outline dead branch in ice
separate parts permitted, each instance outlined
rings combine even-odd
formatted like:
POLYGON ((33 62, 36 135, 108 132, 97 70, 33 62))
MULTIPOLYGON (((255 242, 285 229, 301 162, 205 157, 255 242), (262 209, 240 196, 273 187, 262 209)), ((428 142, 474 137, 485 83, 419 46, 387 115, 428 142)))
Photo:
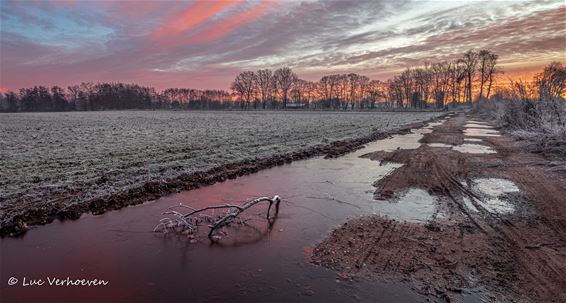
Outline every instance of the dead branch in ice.
POLYGON ((281 199, 277 195, 272 198, 266 197, 261 197, 247 202, 241 205, 228 204, 209 206, 197 209, 183 204, 176 205, 171 207, 167 211, 161 214, 169 217, 162 218, 154 229, 155 232, 162 231, 166 233, 170 231, 180 232, 184 234, 192 235, 196 233, 200 224, 206 222, 209 228, 208 238, 214 242, 222 238, 214 233, 233 222, 244 224, 246 220, 239 217, 242 213, 253 206, 263 202, 268 203, 267 216, 266 218, 269 222, 271 208, 275 203, 275 216, 277 215, 281 199), (176 208, 186 208, 190 210, 188 213, 182 213, 176 210, 176 208), (215 210, 227 210, 223 215, 214 215, 215 210), (204 213, 211 210, 212 214, 204 213))

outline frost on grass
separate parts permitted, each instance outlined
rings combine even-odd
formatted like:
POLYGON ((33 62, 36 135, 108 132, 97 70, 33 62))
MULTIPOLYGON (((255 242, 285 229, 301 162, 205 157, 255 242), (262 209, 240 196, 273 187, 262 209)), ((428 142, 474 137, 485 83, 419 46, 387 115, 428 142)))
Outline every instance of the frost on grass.
POLYGON ((403 125, 433 118, 442 113, 322 113, 302 112, 298 113, 280 112, 182 112, 157 111, 125 111, 119 112, 26 113, 10 114, 0 114, 0 203, 10 203, 25 198, 48 198, 72 195, 71 202, 79 202, 104 197, 152 182, 175 178, 183 174, 206 170, 229 163, 301 150, 316 145, 330 143, 334 141, 365 136, 375 131, 387 131, 403 125))

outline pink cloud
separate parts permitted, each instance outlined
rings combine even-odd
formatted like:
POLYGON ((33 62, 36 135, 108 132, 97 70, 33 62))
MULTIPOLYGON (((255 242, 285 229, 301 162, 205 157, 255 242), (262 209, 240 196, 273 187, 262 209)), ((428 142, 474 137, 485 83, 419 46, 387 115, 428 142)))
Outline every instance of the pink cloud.
POLYGON ((274 7, 276 3, 274 2, 263 1, 250 9, 245 10, 229 17, 225 20, 223 20, 212 26, 205 29, 189 39, 193 43, 206 43, 217 39, 235 30, 239 27, 258 18, 260 16, 264 14, 269 8, 274 7))
POLYGON ((204 22, 221 12, 237 4, 241 3, 241 1, 215 1, 211 2, 202 0, 196 2, 187 9, 174 16, 169 18, 165 23, 158 28, 152 33, 152 37, 157 40, 165 38, 170 38, 187 31, 204 22))

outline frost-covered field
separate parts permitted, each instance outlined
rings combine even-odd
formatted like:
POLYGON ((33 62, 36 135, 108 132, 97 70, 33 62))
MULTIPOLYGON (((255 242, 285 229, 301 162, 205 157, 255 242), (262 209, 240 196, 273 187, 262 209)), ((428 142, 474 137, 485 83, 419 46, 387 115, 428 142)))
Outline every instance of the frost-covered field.
POLYGON ((69 192, 80 193, 85 198, 105 195, 149 181, 175 177, 182 173, 198 171, 240 160, 299 150, 313 145, 329 143, 336 140, 364 136, 375 130, 385 131, 406 124, 431 118, 440 113, 335 113, 245 112, 207 112, 125 111, 119 112, 24 113, 16 114, 0 114, 0 201, 24 195, 37 196, 69 192))

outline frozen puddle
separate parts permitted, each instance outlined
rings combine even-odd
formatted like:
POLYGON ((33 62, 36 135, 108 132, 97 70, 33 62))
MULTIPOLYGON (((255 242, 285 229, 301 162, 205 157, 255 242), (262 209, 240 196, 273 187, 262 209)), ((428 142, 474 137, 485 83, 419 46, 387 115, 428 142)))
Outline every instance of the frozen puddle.
MULTIPOLYGON (((474 180, 473 179, 472 190, 477 193, 482 197, 481 200, 476 199, 472 200, 491 213, 500 214, 508 214, 515 211, 515 207, 504 197, 508 194, 521 192, 514 182, 505 179, 491 178, 479 178, 474 180)), ((477 208, 472 201, 471 198, 465 197, 464 200, 465 205, 473 212, 478 212, 477 208)))
POLYGON ((469 123, 464 125, 466 126, 464 127, 469 128, 481 128, 492 129, 494 128, 490 126, 485 124, 469 123))
POLYGON ((484 122, 471 121, 470 119, 469 123, 465 124, 466 129, 464 131, 465 136, 470 136, 474 137, 483 136, 500 136, 499 132, 492 127, 492 126, 485 124, 482 123, 484 122))
POLYGON ((468 128, 464 130, 464 134, 465 136, 476 137, 495 137, 500 136, 500 133, 496 130, 492 129, 478 128, 468 128))
POLYGON ((427 145, 431 147, 442 148, 451 148, 454 146, 452 145, 441 143, 428 143, 427 145))
MULTIPOLYGON (((427 145, 431 147, 440 148, 448 148, 462 153, 479 154, 485 154, 498 153, 490 147, 488 146, 477 144, 465 143, 461 145, 452 145, 441 143, 428 143, 427 145)), ((478 140, 481 141, 481 139, 478 140)))
POLYGON ((468 123, 477 124, 485 124, 483 125, 487 124, 487 123, 483 121, 469 120, 468 119, 468 123))
POLYGON ((483 139, 477 138, 465 138, 464 141, 473 142, 483 142, 483 139))
POLYGON ((397 197, 374 208, 374 213, 379 213, 379 214, 404 220, 408 222, 425 223, 430 220, 433 219, 435 214, 438 214, 438 208, 439 198, 433 196, 424 190, 416 188, 412 188, 397 197))
POLYGON ((477 144, 471 144, 465 143, 461 145, 454 146, 453 149, 462 153, 483 154, 487 154, 498 153, 490 147, 488 146, 477 144))
POLYGON ((441 121, 433 122, 429 123, 428 125, 423 128, 425 128, 430 129, 435 127, 438 126, 442 125, 442 124, 447 121, 445 120, 439 120, 441 121))
MULTIPOLYGON (((369 149, 371 153, 372 152, 382 151, 385 152, 392 152, 399 149, 417 149, 423 144, 419 142, 423 137, 424 135, 432 132, 434 127, 441 125, 446 121, 441 119, 441 121, 429 123, 424 127, 417 129, 411 129, 411 133, 407 134, 398 135, 394 135, 389 138, 380 140, 373 142, 367 144, 363 151, 367 154, 369 149)), ((360 153, 355 153, 356 156, 360 153)))
POLYGON ((487 195, 494 196, 498 196, 509 193, 518 192, 520 191, 514 182, 505 179, 491 178, 479 178, 474 180, 474 187, 481 192, 487 195))
POLYGON ((367 153, 369 149, 372 152, 382 151, 385 152, 392 152, 398 149, 416 149, 423 145, 419 141, 423 138, 424 134, 431 133, 433 128, 424 127, 419 129, 412 129, 410 134, 394 135, 389 138, 380 140, 367 144, 363 150, 367 153))
MULTIPOLYGON (((498 153, 493 149, 487 145, 474 144, 474 141, 478 143, 484 141, 479 138, 464 138, 465 143, 460 145, 452 145, 441 143, 428 143, 427 145, 431 147, 438 148, 448 148, 462 153, 477 154, 489 154, 498 153)), ((478 124, 483 122, 469 121, 475 123, 469 123, 465 124, 466 129, 464 131, 465 136, 499 136, 499 132, 488 125, 478 124)))

